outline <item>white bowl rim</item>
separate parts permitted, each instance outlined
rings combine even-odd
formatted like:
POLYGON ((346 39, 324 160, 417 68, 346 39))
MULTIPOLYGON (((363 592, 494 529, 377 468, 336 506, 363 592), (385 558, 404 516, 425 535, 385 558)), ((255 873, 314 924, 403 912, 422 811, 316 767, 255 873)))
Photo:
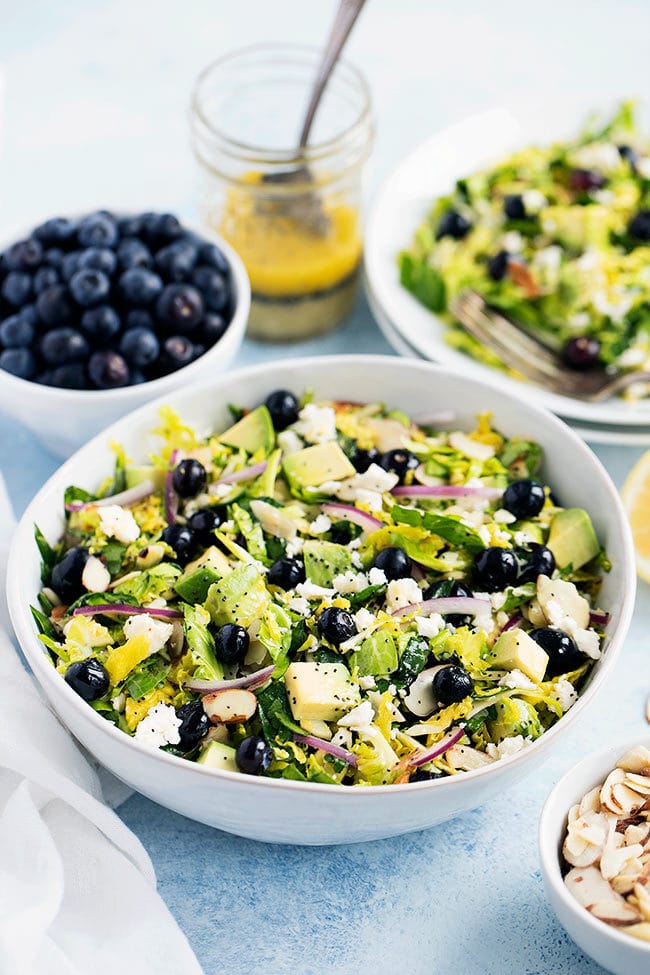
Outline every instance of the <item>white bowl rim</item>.
MULTIPOLYGON (((583 765, 602 762, 603 772, 599 773, 593 787, 604 780, 613 767, 611 760, 612 753, 620 755, 645 741, 642 734, 590 753, 569 769, 555 785, 548 796, 541 813, 538 831, 538 847, 544 875, 565 906, 597 933, 609 935, 615 942, 650 954, 650 943, 624 934, 624 929, 619 929, 595 917, 573 897, 565 885, 561 871, 559 857, 552 838, 558 818, 553 815, 551 806, 557 796, 583 765)), ((563 812, 563 820, 568 817, 569 805, 563 812)))
MULTIPOLYGON (((171 765, 206 776, 231 779, 235 776, 250 783, 252 779, 266 789, 295 790, 326 794, 398 795, 406 790, 453 788, 487 775, 495 769, 520 762, 533 752, 547 744, 569 725, 595 696, 615 664, 632 617, 636 586, 635 558, 631 535, 622 503, 608 473, 584 441, 561 420, 547 410, 536 405, 526 404, 528 408, 543 416, 546 423, 572 443, 578 468, 582 459, 596 463, 609 492, 612 511, 622 535, 623 569, 621 614, 617 630, 612 634, 599 671, 571 709, 551 728, 524 749, 495 763, 448 778, 414 783, 374 786, 349 786, 252 776, 242 773, 208 768, 158 749, 154 750, 132 738, 101 717, 69 687, 51 665, 35 637, 31 615, 20 599, 20 566, 19 535, 31 541, 35 514, 52 478, 60 476, 73 465, 79 452, 114 439, 116 427, 153 413, 168 401, 166 397, 160 397, 139 407, 96 435, 62 464, 39 490, 24 512, 15 531, 7 565, 7 599, 11 621, 32 671, 38 670, 45 682, 55 677, 70 706, 81 720, 124 746, 133 747, 159 763, 162 768, 171 765)), ((448 375, 482 388, 490 396, 503 396, 503 391, 495 381, 469 379, 460 371, 436 364, 386 355, 361 354, 297 357, 285 361, 307 371, 314 366, 337 366, 355 360, 361 368, 381 367, 389 361, 392 368, 407 372, 413 369, 448 375)), ((278 363, 262 363, 238 370, 228 376, 251 380, 275 367, 278 363)), ((213 389, 223 380, 223 376, 194 387, 194 391, 213 389)), ((508 398, 517 400, 522 398, 509 392, 508 398)))
MULTIPOLYGON (((231 245, 214 230, 184 219, 180 221, 183 228, 194 233, 217 246, 227 258, 231 271, 236 301, 234 313, 223 336, 195 360, 168 374, 141 384, 132 384, 114 389, 71 389, 39 384, 34 381, 20 378, 4 370, 0 370, 0 381, 10 390, 14 389, 16 397, 32 396, 36 391, 58 401, 56 406, 80 407, 85 397, 92 395, 93 400, 108 405, 117 404, 132 397, 135 391, 151 393, 152 398, 163 395, 177 386, 179 375, 190 381, 204 370, 206 365, 221 352, 224 344, 235 336, 243 337, 250 311, 251 297, 250 282, 243 261, 231 245)), ((1 249, 31 233, 35 227, 45 221, 30 221, 29 227, 18 225, 3 230, 0 245, 1 249)), ((118 218, 147 211, 117 211, 118 218)), ((71 213, 68 219, 78 219, 93 211, 71 213)))

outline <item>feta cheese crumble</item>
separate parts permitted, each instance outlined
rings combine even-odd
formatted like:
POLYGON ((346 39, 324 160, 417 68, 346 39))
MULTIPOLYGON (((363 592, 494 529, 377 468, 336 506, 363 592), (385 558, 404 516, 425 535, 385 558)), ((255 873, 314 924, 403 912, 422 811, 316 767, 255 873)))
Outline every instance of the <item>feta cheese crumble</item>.
POLYGON ((392 612, 422 601, 422 592, 416 581, 411 578, 402 578, 404 579, 391 580, 388 584, 386 592, 386 602, 388 609, 392 612))
POLYGON ((306 441, 313 444, 322 443, 336 439, 335 410, 330 406, 320 406, 314 403, 307 403, 300 412, 298 421, 293 426, 294 431, 304 437, 306 441))
POLYGON ((181 722, 172 706, 161 702, 150 709, 145 717, 141 720, 136 729, 134 737, 140 742, 151 748, 160 748, 169 744, 174 745, 180 742, 179 729, 181 722))
POLYGON ((365 730, 374 720, 374 711, 372 705, 368 699, 352 709, 352 710, 338 720, 337 724, 339 727, 348 728, 352 730, 359 731, 365 730))
POLYGON ((129 616, 124 625, 124 634, 128 640, 136 636, 143 635, 147 638, 150 649, 150 654, 160 651, 171 637, 173 630, 172 624, 155 619, 148 614, 129 616))
POLYGON ((369 583, 372 585, 383 585, 387 583, 387 578, 384 571, 377 567, 372 567, 368 574, 369 583))
POLYGON ((578 698, 577 692, 571 682, 564 678, 560 678, 556 683, 549 695, 558 702, 564 712, 568 711, 576 702, 578 698))
POLYGON ((309 529, 312 534, 324 534, 330 530, 332 523, 329 517, 324 514, 319 514, 312 522, 309 529))
POLYGON ((98 508, 101 529, 107 537, 113 537, 124 544, 129 544, 137 539, 140 535, 140 529, 131 511, 118 505, 106 505, 98 508))

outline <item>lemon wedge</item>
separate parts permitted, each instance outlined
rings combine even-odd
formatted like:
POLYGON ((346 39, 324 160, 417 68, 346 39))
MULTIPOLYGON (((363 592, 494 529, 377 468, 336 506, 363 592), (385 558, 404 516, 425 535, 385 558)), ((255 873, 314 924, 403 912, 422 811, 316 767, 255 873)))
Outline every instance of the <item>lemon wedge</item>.
POLYGON ((621 496, 629 518, 632 532, 636 555, 638 575, 645 581, 650 583, 650 451, 646 451, 629 473, 622 488, 621 496))

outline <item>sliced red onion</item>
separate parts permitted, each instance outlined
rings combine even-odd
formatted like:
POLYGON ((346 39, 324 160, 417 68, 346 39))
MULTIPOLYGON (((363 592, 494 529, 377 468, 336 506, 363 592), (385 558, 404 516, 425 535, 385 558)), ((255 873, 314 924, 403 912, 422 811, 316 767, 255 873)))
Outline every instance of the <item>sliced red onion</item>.
POLYGON ((412 767, 419 767, 431 761, 445 752, 460 740, 465 733, 465 729, 462 727, 451 731, 429 749, 411 755, 407 760, 407 764, 412 767))
POLYGON ((327 515, 343 521, 347 521, 357 525, 366 531, 371 532, 383 527, 383 522, 364 511, 353 506, 331 502, 321 505, 322 512, 327 515))
POLYGON ((519 625, 523 618, 520 614, 516 614, 510 618, 502 628, 500 632, 502 633, 507 631, 519 625))
POLYGON ((294 741, 322 751, 326 752, 336 758, 356 767, 357 763, 357 758, 354 754, 339 746, 335 745, 328 741, 314 736, 293 735, 294 741))
POLYGON ((226 475, 218 480, 215 484, 233 484, 241 481, 255 478, 261 475, 266 469, 269 461, 265 460, 255 465, 248 467, 242 469, 226 475))
POLYGON ((487 600, 471 597, 439 597, 411 604, 394 611, 391 615, 397 617, 415 613, 422 616, 438 613, 442 615, 453 614, 476 616, 491 610, 491 603, 487 600))
POLYGON ((193 691, 203 693, 210 693, 216 691, 228 689, 247 688, 251 688, 259 686, 267 681, 271 676, 275 668, 274 663, 260 670, 236 679, 224 680, 191 679, 185 682, 185 687, 193 691))
POLYGON ((604 611, 598 610, 594 610, 590 612, 590 625, 600 625, 605 626, 609 623, 610 619, 610 614, 604 611))
POLYGON ((178 449, 172 451, 169 462, 169 468, 165 476, 164 493, 164 512, 168 525, 172 525, 175 523, 178 506, 178 498, 173 486, 173 475, 179 453, 178 449))
POLYGON ((410 486, 399 486, 391 490, 391 494, 396 497, 449 499, 469 497, 493 500, 500 498, 503 494, 503 488, 478 487, 459 485, 412 485, 410 486))
POLYGON ((150 480, 145 480, 139 484, 126 490, 110 496, 87 502, 73 502, 65 505, 65 509, 70 512, 76 512, 93 507, 100 507, 111 505, 129 506, 139 502, 153 493, 155 489, 153 482, 150 480))
POLYGON ((74 609, 72 615, 74 616, 78 615, 83 616, 106 615, 124 615, 128 616, 139 615, 147 615, 165 620, 170 620, 183 619, 183 613, 176 610, 164 608, 135 606, 124 603, 109 603, 105 604, 87 605, 74 609))

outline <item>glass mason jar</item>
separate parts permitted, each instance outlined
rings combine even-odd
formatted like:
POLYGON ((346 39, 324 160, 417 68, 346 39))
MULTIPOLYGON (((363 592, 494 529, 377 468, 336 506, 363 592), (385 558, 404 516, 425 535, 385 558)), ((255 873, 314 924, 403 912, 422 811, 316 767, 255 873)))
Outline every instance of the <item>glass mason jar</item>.
POLYGON ((227 55, 207 67, 196 81, 191 104, 191 130, 193 147, 201 172, 200 206, 203 222, 221 234, 241 256, 251 279, 252 295, 249 335, 285 342, 325 332, 339 323, 351 307, 357 287, 362 248, 361 207, 361 171, 372 147, 374 133, 368 86, 358 71, 343 60, 336 66, 321 101, 308 146, 298 151, 299 132, 322 51, 295 45, 259 45, 227 55))

